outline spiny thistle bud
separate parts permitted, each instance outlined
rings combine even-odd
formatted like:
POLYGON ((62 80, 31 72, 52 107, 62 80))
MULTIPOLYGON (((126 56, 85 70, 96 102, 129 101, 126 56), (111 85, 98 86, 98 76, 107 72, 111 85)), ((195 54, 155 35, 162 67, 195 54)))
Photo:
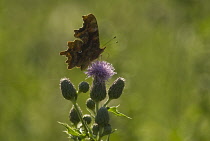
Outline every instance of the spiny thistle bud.
POLYGON ((77 125, 80 121, 79 117, 76 110, 75 110, 74 106, 73 106, 70 111, 69 118, 71 122, 75 125, 77 125))
POLYGON ((87 109, 88 107, 90 110, 94 110, 95 108, 95 102, 90 98, 88 98, 86 102, 87 109))
POLYGON ((106 95, 106 89, 105 82, 101 82, 96 80, 98 79, 94 79, 93 84, 90 91, 90 95, 91 99, 92 99, 96 102, 103 101, 101 100, 105 99, 106 95))
POLYGON ((87 114, 83 116, 83 120, 88 124, 90 124, 92 120, 90 115, 87 114))
POLYGON ((103 107, 101 107, 98 111, 95 118, 95 121, 98 125, 103 127, 108 124, 110 119, 109 116, 107 108, 103 107))
POLYGON ((60 81, 60 86, 63 97, 68 100, 76 100, 77 96, 76 90, 74 86, 70 81, 68 78, 62 78, 60 81))
POLYGON ((115 80, 111 87, 110 87, 108 91, 109 99, 116 99, 120 97, 124 88, 125 84, 125 79, 120 77, 119 78, 115 80))
POLYGON ((102 134, 102 136, 104 136, 110 134, 111 134, 112 130, 111 126, 112 125, 108 124, 104 127, 104 130, 102 134))
POLYGON ((93 134, 96 135, 97 135, 99 131, 99 127, 98 124, 94 124, 92 128, 93 134))
POLYGON ((83 81, 83 83, 82 81, 79 85, 79 92, 81 92, 86 93, 89 89, 89 84, 88 83, 83 81))

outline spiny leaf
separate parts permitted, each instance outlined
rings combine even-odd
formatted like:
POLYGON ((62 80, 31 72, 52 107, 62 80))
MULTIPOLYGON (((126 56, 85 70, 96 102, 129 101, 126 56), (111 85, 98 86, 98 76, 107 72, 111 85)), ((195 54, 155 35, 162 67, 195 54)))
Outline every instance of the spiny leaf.
POLYGON ((117 108, 119 107, 119 105, 117 106, 113 106, 108 108, 108 111, 113 113, 117 116, 121 116, 125 117, 129 119, 133 119, 132 118, 120 112, 119 112, 117 108))
POLYGON ((63 131, 69 135, 80 137, 85 135, 80 134, 78 131, 71 127, 66 123, 58 122, 60 124, 64 126, 67 130, 68 131, 63 131))

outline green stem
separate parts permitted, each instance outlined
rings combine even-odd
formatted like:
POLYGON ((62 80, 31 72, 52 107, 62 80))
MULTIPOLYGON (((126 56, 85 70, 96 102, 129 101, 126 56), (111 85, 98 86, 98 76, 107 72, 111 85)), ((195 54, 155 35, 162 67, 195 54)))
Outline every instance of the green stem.
POLYGON ((95 118, 96 113, 94 112, 96 111, 92 110, 87 109, 87 110, 93 119, 94 118, 95 118))
POLYGON ((96 104, 96 111, 95 111, 97 115, 97 111, 99 110, 99 102, 95 102, 96 104))
POLYGON ((76 102, 72 102, 74 106, 75 110, 76 110, 80 120, 84 128, 87 135, 90 136, 88 134, 88 130, 87 126, 82 118, 82 116, 78 106, 76 102))
POLYGON ((103 127, 99 127, 99 136, 98 141, 101 141, 103 131, 103 127))
POLYGON ((79 107, 76 102, 73 102, 73 104, 76 110, 80 120, 81 121, 87 135, 92 139, 93 135, 91 130, 87 125, 82 118, 82 115, 79 109, 79 107), (89 133, 89 134, 88 135, 88 133, 89 133))
POLYGON ((111 100, 112 99, 108 99, 103 106, 104 107, 108 106, 107 105, 111 100))
POLYGON ((77 91, 77 95, 78 95, 83 92, 80 91, 77 91))

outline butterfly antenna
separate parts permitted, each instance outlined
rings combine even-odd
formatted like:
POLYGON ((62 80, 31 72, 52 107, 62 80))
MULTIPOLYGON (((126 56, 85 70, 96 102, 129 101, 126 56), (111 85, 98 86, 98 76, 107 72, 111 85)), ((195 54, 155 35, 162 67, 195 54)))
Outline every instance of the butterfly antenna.
MULTIPOLYGON (((113 38, 106 42, 103 46, 105 46, 117 37, 115 35, 113 38)), ((116 43, 117 43, 117 42, 116 41, 116 43)))

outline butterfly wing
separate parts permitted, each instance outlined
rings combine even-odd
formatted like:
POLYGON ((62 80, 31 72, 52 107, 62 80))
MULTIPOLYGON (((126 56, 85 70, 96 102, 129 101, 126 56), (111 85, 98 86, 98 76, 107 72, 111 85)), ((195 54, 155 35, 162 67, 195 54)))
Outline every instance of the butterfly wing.
POLYGON ((82 27, 77 30, 74 30, 75 33, 74 36, 79 39, 69 43, 68 44, 68 50, 60 53, 60 55, 66 55, 67 59, 66 63, 68 63, 68 69, 70 69, 76 66, 76 67, 80 67, 82 71, 83 70, 86 69, 91 62, 99 57, 99 55, 103 52, 105 48, 102 49, 100 48, 99 35, 97 22, 95 17, 93 14, 89 14, 89 15, 82 16, 84 22, 82 27))

